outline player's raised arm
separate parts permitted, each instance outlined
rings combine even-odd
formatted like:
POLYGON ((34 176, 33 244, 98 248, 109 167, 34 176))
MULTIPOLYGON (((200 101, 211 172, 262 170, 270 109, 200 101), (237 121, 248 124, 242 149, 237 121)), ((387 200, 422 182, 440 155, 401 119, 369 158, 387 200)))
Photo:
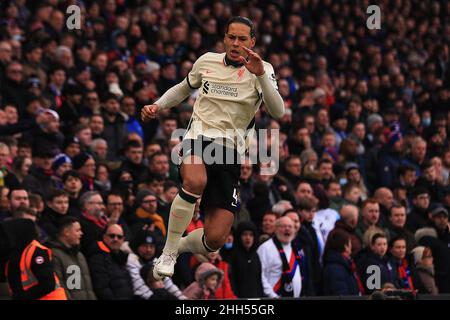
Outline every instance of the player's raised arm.
POLYGON ((277 119, 281 118, 284 114, 284 102, 282 98, 277 89, 275 76, 273 71, 270 75, 265 70, 263 62, 261 58, 257 53, 250 49, 244 46, 241 47, 246 51, 248 55, 247 59, 241 56, 240 59, 248 71, 256 75, 262 90, 263 100, 268 111, 273 118, 277 119), (269 80, 269 76, 273 78, 269 80))
POLYGON ((186 79, 185 79, 179 83, 168 90, 153 104, 150 105, 146 105, 142 108, 141 115, 143 121, 146 121, 150 119, 156 118, 158 113, 159 109, 163 109, 170 108, 179 104, 183 101, 190 95, 193 90, 189 85, 186 79))

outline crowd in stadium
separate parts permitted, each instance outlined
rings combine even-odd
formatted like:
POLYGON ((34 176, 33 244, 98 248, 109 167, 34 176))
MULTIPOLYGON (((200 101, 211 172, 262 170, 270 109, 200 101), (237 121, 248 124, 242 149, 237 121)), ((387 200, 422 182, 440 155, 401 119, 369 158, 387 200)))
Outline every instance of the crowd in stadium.
MULTIPOLYGON (((382 13, 381 30, 366 27, 368 1, 296 0, 251 1, 93 0, 6 0, 0 2, 0 231, 1 267, 7 270, 6 261, 23 260, 22 251, 35 239, 37 252, 51 248, 52 255, 28 256, 38 265, 32 271, 36 280, 28 291, 19 268, 0 276, 2 298, 9 297, 7 282, 16 299, 39 299, 56 283, 64 288, 68 299, 224 299, 291 296, 370 295, 373 291, 370 266, 378 267, 382 287, 428 294, 450 293, 450 234, 449 230, 450 176, 450 2, 442 0, 378 0, 382 13), (184 254, 179 257, 174 277, 158 281, 151 277, 152 260, 160 254, 167 231, 170 206, 180 187, 178 169, 170 155, 180 140, 170 139, 175 129, 187 127, 196 97, 195 93, 180 105, 160 113, 158 118, 142 123, 140 112, 143 106, 151 103, 187 76, 196 60, 206 52, 224 52, 223 37, 227 21, 235 15, 248 17, 256 24, 256 52, 274 67, 279 91, 285 103, 285 115, 279 120, 272 119, 263 105, 255 116, 256 129, 279 129, 279 171, 271 175, 260 174, 267 163, 242 162, 237 212, 233 228, 223 248, 207 256, 184 254), (66 8, 73 3, 81 8, 81 29, 68 30, 66 8), (291 260, 277 265, 278 250, 292 250, 291 260), (75 266, 82 278, 72 286, 70 266, 75 266), (54 269, 55 277, 44 277, 46 265, 54 269)), ((198 205, 187 233, 203 226, 205 216, 198 205)))

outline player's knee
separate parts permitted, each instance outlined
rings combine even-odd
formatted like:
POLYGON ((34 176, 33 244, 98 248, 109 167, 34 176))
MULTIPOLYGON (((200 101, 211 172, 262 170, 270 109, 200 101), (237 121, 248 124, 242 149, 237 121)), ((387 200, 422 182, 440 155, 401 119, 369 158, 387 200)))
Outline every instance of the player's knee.
POLYGON ((206 186, 206 181, 207 183, 206 177, 196 176, 197 177, 191 176, 189 177, 185 177, 183 180, 183 188, 187 191, 198 195, 202 194, 206 186))

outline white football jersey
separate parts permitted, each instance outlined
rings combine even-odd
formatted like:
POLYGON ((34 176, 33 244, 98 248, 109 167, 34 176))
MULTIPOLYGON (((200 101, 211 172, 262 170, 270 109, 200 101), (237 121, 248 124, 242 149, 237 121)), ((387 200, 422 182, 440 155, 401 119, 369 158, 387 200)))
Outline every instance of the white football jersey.
MULTIPOLYGON (((245 66, 237 67, 226 64, 225 53, 205 53, 195 62, 191 71, 187 77, 188 84, 192 88, 198 89, 198 96, 194 105, 192 119, 185 138, 195 139, 199 134, 211 138, 225 138, 233 143, 238 149, 246 148, 245 143, 247 131, 253 128, 255 115, 262 102, 262 91, 256 76, 248 71, 245 66)), ((273 86, 278 89, 273 67, 270 63, 263 61, 265 71, 269 77, 273 86)))

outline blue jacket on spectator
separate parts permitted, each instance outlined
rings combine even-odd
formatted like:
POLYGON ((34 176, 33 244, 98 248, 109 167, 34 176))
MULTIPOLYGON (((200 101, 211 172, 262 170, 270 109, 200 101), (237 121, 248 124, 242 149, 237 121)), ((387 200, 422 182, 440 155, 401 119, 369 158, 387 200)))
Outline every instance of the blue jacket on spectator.
POLYGON ((137 119, 135 117, 129 116, 126 122, 128 133, 137 133, 143 140, 144 138, 144 133, 141 125, 137 119))
POLYGON ((324 295, 359 295, 360 291, 359 290, 357 281, 353 273, 350 259, 346 259, 342 254, 335 250, 330 250, 324 258, 324 295))
POLYGON ((381 187, 393 188, 396 181, 397 173, 398 168, 404 163, 404 159, 397 153, 396 154, 394 150, 386 148, 382 148, 381 152, 379 156, 378 166, 377 168, 378 186, 381 187))

